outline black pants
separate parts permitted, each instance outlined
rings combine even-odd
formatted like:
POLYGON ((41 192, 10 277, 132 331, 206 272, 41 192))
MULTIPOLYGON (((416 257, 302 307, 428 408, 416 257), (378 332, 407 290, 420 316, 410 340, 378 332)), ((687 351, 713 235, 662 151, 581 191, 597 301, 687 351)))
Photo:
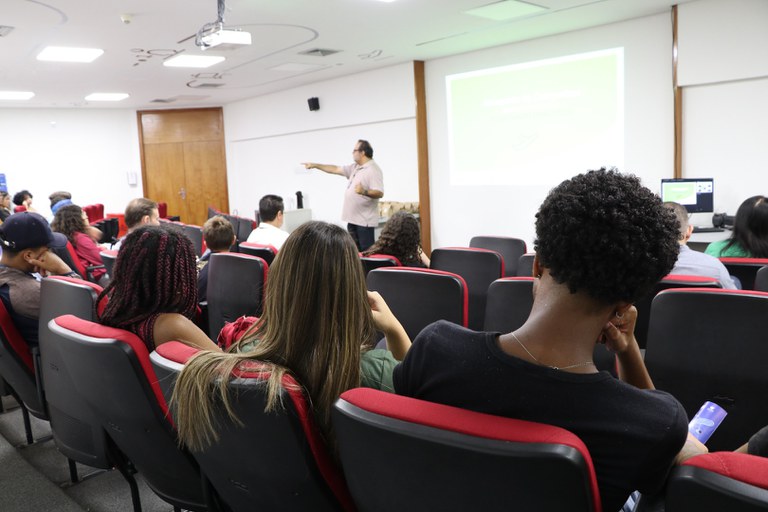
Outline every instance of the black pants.
POLYGON ((348 231, 352 237, 361 252, 369 248, 374 242, 374 227, 366 227, 348 223, 347 227, 348 231))

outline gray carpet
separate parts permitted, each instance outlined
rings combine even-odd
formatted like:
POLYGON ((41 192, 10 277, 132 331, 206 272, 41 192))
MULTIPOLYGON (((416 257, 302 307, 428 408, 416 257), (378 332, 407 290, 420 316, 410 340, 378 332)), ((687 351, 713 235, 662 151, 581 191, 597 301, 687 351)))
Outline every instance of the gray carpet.
MULTIPOLYGON (((128 485, 118 471, 102 471, 77 464, 80 481, 75 484, 70 483, 67 459, 59 453, 52 439, 39 441, 31 445, 26 444, 21 410, 12 398, 3 397, 2 401, 6 412, 0 414, 0 508, 4 512, 30 512, 45 511, 78 512, 82 511, 103 512, 132 512, 133 508, 128 485)), ((142 511, 147 512, 171 512, 174 508, 160 499, 150 490, 140 476, 136 475, 141 498, 142 511)), ((51 432, 48 422, 31 417, 33 437, 37 440, 50 436, 51 432)))

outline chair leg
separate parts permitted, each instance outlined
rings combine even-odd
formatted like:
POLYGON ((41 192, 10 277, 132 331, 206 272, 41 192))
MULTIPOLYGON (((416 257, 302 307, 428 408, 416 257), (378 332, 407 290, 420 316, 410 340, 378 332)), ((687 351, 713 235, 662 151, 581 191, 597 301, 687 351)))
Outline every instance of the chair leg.
POLYGON ((76 464, 77 463, 73 460, 68 458, 69 471, 70 475, 70 480, 72 484, 78 483, 79 479, 76 464))
POLYGON ((137 484, 135 478, 129 469, 123 464, 120 463, 115 466, 129 485, 130 489, 134 512, 142 512, 139 492, 137 484))
POLYGON ((18 401, 21 408, 26 437, 27 443, 30 445, 34 443, 31 427, 31 423, 29 413, 26 407, 22 401, 18 401))

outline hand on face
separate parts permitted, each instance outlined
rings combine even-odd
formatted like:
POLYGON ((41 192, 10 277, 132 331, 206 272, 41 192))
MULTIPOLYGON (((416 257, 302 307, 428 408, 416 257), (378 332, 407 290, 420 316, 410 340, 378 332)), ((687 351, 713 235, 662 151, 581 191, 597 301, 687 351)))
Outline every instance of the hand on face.
POLYGON ((39 272, 44 278, 50 274, 65 274, 72 271, 71 270, 68 265, 54 253, 45 248, 41 249, 43 250, 37 249, 38 252, 25 256, 25 260, 34 267, 34 272, 39 272))
POLYGON ((631 344, 636 343, 634 335, 634 330, 637 318, 637 311, 634 306, 630 306, 623 314, 617 312, 605 325, 598 339, 599 342, 604 343, 609 350, 618 353, 624 352, 631 344))

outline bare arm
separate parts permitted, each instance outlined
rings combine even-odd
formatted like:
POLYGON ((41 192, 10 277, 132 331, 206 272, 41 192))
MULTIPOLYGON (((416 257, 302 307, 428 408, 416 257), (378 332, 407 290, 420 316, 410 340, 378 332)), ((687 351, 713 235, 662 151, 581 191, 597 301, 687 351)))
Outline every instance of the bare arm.
POLYGON ((381 191, 373 189, 365 189, 362 185, 358 183, 355 188, 355 192, 358 194, 363 195, 367 197, 375 199, 379 199, 383 197, 384 193, 381 191))
POLYGON ((311 169, 315 168, 327 173, 332 174, 340 175, 344 176, 344 172, 341 166, 325 164, 321 164, 310 162, 303 162, 302 165, 304 165, 306 169, 311 169))
POLYGON ((699 441, 691 434, 689 433, 685 443, 683 447, 676 457, 674 463, 678 465, 690 458, 697 455, 708 453, 707 447, 699 441))
POLYGON ((602 337, 608 348, 616 353, 619 361, 619 375, 620 379, 640 389, 654 389, 653 383, 643 361, 639 346, 634 335, 634 330, 637 317, 637 309, 632 305, 622 315, 612 318, 603 328, 602 337))
POLYGON ((200 349, 219 352, 222 350, 209 339, 207 335, 189 319, 182 315, 177 313, 166 313, 160 315, 155 322, 153 334, 154 342, 156 347, 166 342, 175 340, 200 349))
POLYGON ((408 335, 400 323, 392 313, 379 293, 368 291, 368 297, 374 319, 377 328, 384 332, 388 349, 398 361, 402 361, 411 346, 411 341, 408 335))

